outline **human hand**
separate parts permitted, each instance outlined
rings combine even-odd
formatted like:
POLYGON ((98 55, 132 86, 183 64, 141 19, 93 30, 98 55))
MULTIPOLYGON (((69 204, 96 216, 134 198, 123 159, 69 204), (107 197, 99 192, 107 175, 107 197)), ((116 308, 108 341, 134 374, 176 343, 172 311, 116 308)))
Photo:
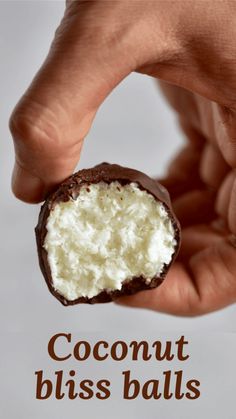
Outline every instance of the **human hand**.
POLYGON ((157 77, 179 87, 164 87, 181 116, 182 125, 191 139, 191 143, 172 166, 165 182, 172 195, 175 210, 184 228, 181 254, 161 287, 153 291, 144 292, 122 300, 127 304, 187 315, 204 313, 222 307, 235 301, 236 291, 236 275, 235 248, 228 239, 229 233, 236 234, 236 183, 235 178, 236 156, 236 129, 235 108, 236 82, 235 69, 236 61, 235 26, 236 6, 235 1, 201 2, 181 0, 177 2, 143 0, 132 2, 117 1, 111 2, 97 0, 68 2, 65 14, 45 63, 14 111, 10 123, 16 149, 16 164, 13 175, 13 190, 16 196, 28 202, 39 202, 61 181, 70 175, 78 161, 83 141, 99 106, 115 86, 131 72, 135 71, 157 77), (219 216, 226 221, 225 227, 220 229, 208 224, 219 216), (189 184, 182 187, 187 178, 189 184))

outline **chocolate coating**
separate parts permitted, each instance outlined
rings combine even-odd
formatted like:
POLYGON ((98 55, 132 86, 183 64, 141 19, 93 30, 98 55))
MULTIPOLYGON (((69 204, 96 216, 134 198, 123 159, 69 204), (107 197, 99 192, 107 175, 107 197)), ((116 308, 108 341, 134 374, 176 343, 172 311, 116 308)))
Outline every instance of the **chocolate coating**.
POLYGON ((114 164, 102 163, 92 168, 81 170, 71 176, 61 184, 55 192, 51 194, 42 206, 40 211, 38 223, 35 229, 39 261, 40 267, 50 292, 65 306, 81 303, 87 303, 91 304, 108 302, 114 300, 118 297, 125 295, 130 295, 140 291, 154 288, 162 283, 170 266, 173 262, 177 254, 180 243, 180 225, 174 214, 172 209, 169 195, 166 189, 156 181, 145 174, 139 171, 114 164), (118 181, 122 186, 133 182, 138 184, 139 188, 146 191, 159 201, 164 205, 171 220, 174 229, 175 239, 177 243, 175 251, 169 264, 165 264, 161 275, 153 278, 147 283, 144 277, 136 277, 123 282, 121 290, 115 290, 111 291, 105 290, 92 298, 80 297, 76 300, 70 301, 56 291, 53 284, 50 268, 47 257, 47 252, 43 246, 47 231, 46 227, 48 216, 57 203, 66 202, 71 199, 76 199, 80 192, 80 188, 84 185, 95 184, 102 181, 109 184, 114 181, 118 181))

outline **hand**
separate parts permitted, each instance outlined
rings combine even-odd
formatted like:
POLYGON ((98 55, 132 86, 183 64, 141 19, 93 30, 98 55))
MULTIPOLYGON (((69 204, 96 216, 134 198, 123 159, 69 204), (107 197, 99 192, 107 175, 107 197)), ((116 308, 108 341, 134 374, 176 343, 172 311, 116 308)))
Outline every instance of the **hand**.
POLYGON ((129 2, 119 0, 111 2, 97 0, 68 2, 64 17, 56 35, 47 59, 13 113, 10 123, 16 149, 16 163, 13 175, 13 190, 16 196, 28 202, 39 202, 61 181, 70 175, 78 161, 83 141, 99 106, 115 86, 130 73, 134 71, 154 76, 178 87, 167 85, 164 88, 172 104, 179 112, 182 125, 191 142, 171 166, 168 177, 165 182, 171 193, 176 211, 184 228, 182 250, 163 285, 155 290, 144 292, 123 300, 127 304, 151 308, 176 314, 190 315, 203 313, 220 308, 235 301, 236 291, 236 250, 228 234, 236 234, 236 134, 236 80, 235 71, 236 61, 235 26, 236 6, 235 1, 197 2, 193 0, 166 1, 152 0, 129 2), (220 217, 226 224, 220 228, 215 220, 220 217))

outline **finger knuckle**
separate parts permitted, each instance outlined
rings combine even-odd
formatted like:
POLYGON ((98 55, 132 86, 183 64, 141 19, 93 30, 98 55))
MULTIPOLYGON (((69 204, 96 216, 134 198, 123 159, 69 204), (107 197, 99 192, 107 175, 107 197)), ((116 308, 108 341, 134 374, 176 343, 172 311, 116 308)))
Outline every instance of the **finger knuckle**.
POLYGON ((48 110, 35 102, 27 102, 18 105, 13 112, 9 121, 9 127, 16 145, 20 144, 20 145, 39 152, 50 151, 51 146, 54 148, 59 142, 58 131, 53 119, 55 118, 50 118, 48 110))

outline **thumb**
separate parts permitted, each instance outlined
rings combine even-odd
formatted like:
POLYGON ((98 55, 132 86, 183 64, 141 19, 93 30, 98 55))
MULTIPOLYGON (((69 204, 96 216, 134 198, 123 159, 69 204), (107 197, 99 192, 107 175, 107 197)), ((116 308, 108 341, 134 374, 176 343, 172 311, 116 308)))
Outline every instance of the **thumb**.
POLYGON ((83 2, 70 2, 66 9, 65 14, 57 31, 47 58, 27 91, 17 105, 10 119, 10 128, 13 137, 16 157, 12 180, 12 188, 15 195, 26 202, 39 202, 60 182, 72 173, 79 159, 83 139, 88 132, 98 107, 109 93, 134 67, 132 55, 129 50, 132 43, 124 28, 118 42, 116 40, 118 36, 114 18, 119 22, 119 15, 115 10, 115 3, 109 8, 109 2, 83 2), (102 10, 106 5, 106 13, 102 10))

